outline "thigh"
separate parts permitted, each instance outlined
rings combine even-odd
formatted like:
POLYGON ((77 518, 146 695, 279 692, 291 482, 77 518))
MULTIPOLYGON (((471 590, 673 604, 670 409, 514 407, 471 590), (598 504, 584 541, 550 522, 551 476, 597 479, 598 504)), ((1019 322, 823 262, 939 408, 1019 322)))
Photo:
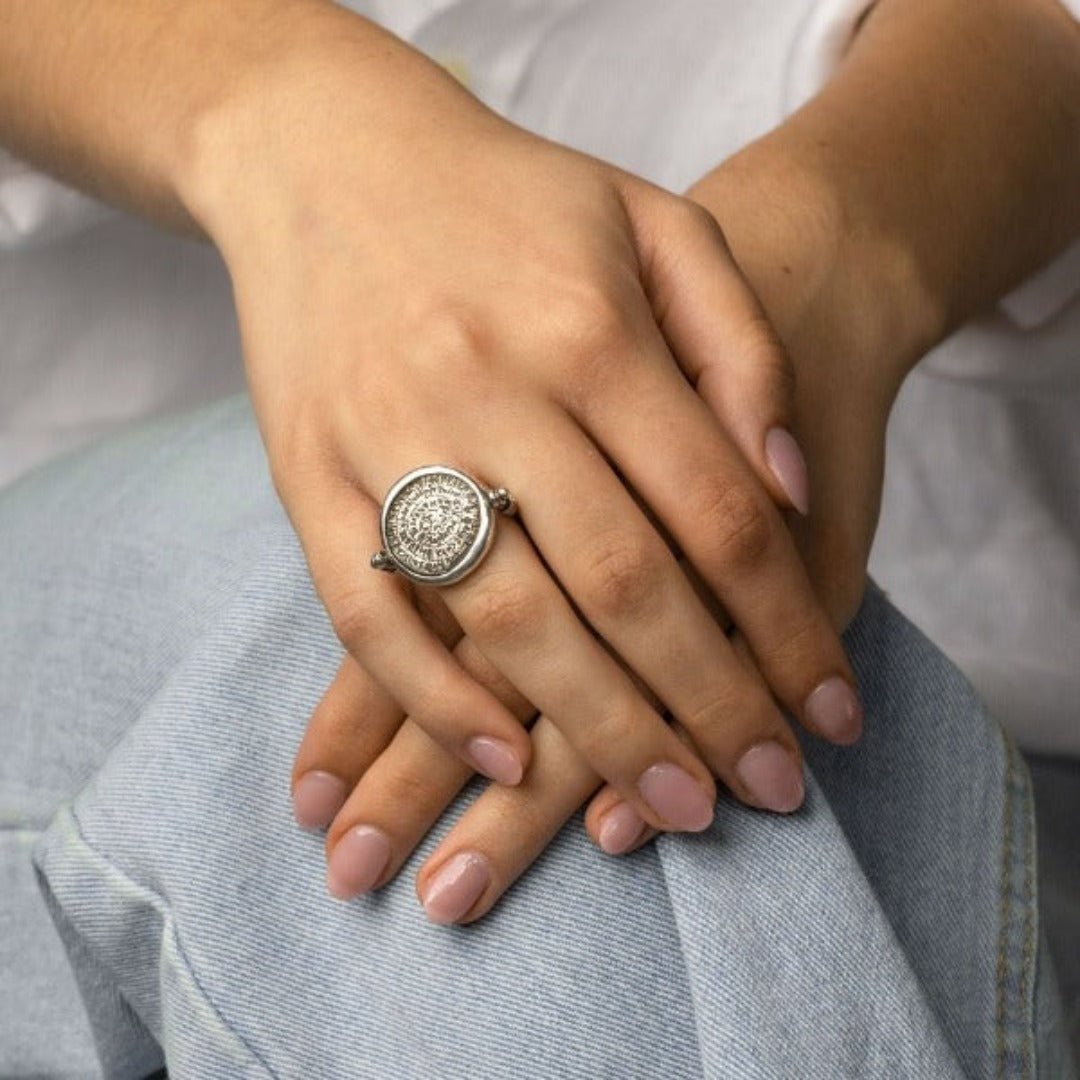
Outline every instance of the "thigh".
POLYGON ((0 910, 0 1075, 99 1076, 91 1035, 65 953, 42 900, 30 859, 35 843, 61 806, 87 785, 199 635, 215 608, 246 574, 249 560, 269 538, 289 532, 264 475, 259 444, 244 400, 236 399, 193 416, 160 421, 43 469, 0 492, 0 910))
POLYGON ((856 750, 809 746, 813 775, 806 810, 788 820, 724 804, 707 835, 669 838, 627 860, 603 857, 572 825, 484 923, 464 930, 426 924, 406 874, 376 896, 341 905, 324 893, 321 840, 295 830, 287 801, 292 750, 341 653, 309 584, 301 552, 274 502, 246 405, 232 403, 136 435, 26 483, 0 505, 0 528, 19 541, 2 572, 25 583, 5 629, 8 699, 0 718, 29 774, 52 776, 51 822, 36 856, 50 908, 79 977, 107 1073, 162 1046, 172 1075, 490 1076, 525 1075, 809 1077, 1024 1075, 1052 1060, 1038 964, 1028 796, 1024 771, 953 668, 874 592, 847 637, 867 706, 867 736, 856 750))

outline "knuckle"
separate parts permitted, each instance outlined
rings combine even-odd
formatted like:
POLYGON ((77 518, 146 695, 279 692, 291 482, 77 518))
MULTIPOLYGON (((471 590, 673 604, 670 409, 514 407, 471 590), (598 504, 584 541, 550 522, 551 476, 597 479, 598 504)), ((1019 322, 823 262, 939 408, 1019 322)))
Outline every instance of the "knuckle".
POLYGON ((384 632, 384 620, 380 618, 377 606, 370 603, 365 596, 346 593, 327 600, 327 607, 334 632, 351 655, 362 656, 368 646, 380 633, 384 632))
MULTIPOLYGON (((635 709, 630 702, 619 700, 609 704, 608 708, 591 717, 589 723, 575 730, 568 736, 578 754, 588 762, 591 768, 611 782, 619 781, 607 766, 611 764, 612 748, 619 748, 621 756, 629 750, 641 752, 636 755, 644 759, 648 757, 648 745, 651 732, 648 725, 642 723, 641 710, 635 709)), ((633 774, 633 767, 626 771, 633 774)))
POLYGON ((422 683, 414 688, 406 703, 409 716, 432 737, 442 743, 453 740, 458 730, 468 730, 473 711, 466 688, 464 695, 460 674, 449 665, 438 664, 427 672, 422 683))
POLYGON ((480 313, 464 303, 441 298, 438 302, 428 301, 420 312, 413 313, 411 332, 411 349, 435 366, 442 366, 448 359, 463 360, 490 355, 494 352, 493 329, 480 313))
POLYGON ((781 716, 769 693, 761 687, 751 685, 715 692, 695 704, 690 713, 682 722, 705 753, 714 767, 731 763, 730 756, 738 744, 745 743, 747 733, 772 734, 782 722, 781 716))
POLYGON ((514 805, 511 815, 500 814, 500 819, 506 822, 508 834, 513 836, 530 863, 540 856, 546 843, 563 822, 563 817, 558 808, 529 800, 517 800, 514 805))
POLYGON ((431 804, 434 798, 438 799, 438 793, 434 793, 431 777, 427 770, 420 771, 406 763, 401 763, 387 770, 381 780, 380 802, 384 805, 401 808, 407 808, 414 813, 422 810, 431 804))
POLYGON ((775 330, 762 313, 751 318, 742 329, 737 350, 745 359, 750 368, 766 389, 767 393, 786 406, 793 401, 796 387, 796 376, 794 368, 775 330))
POLYGON ((623 305, 615 297, 600 290, 582 291, 561 302, 551 314, 553 335, 550 353, 557 358, 555 363, 560 394, 575 413, 584 414, 599 400, 603 400, 606 387, 622 376, 629 351, 627 345, 631 338, 630 319, 623 305))
POLYGON ((672 212, 688 231, 695 231, 708 234, 711 239, 718 240, 725 243, 722 230, 713 214, 700 203, 685 197, 678 197, 673 200, 672 207, 672 212))
POLYGON ((290 410, 276 410, 274 423, 266 435, 267 456, 271 481, 279 498, 288 506, 298 493, 309 491, 335 471, 335 456, 324 434, 328 426, 324 414, 306 400, 300 398, 290 410))
POLYGON ((377 415, 391 417, 397 424, 408 419, 400 414, 399 378, 402 370, 408 371, 410 384, 427 404, 444 404, 447 391, 452 386, 477 394, 489 386, 494 365, 502 356, 496 340, 497 328, 480 309, 460 300, 442 297, 436 300, 426 298, 404 314, 401 321, 399 341, 407 344, 398 357, 400 364, 391 366, 390 373, 371 377, 363 392, 380 410, 377 415))
POLYGON ((542 603, 529 586, 507 574, 489 575, 467 602, 462 621, 470 636, 479 641, 497 641, 511 645, 532 640, 538 635, 545 614, 542 603))
POLYGON ((653 764, 670 758, 675 737, 660 715, 632 696, 620 696, 590 718, 589 724, 574 732, 573 742, 575 749, 594 771, 616 786, 632 789, 643 772, 653 764))
POLYGON ((729 682, 719 688, 713 687, 692 703, 683 715, 678 716, 679 720, 696 739, 707 739, 716 732, 730 725, 732 718, 745 715, 743 711, 747 695, 738 687, 729 682))
POLYGON ((805 694, 820 682, 818 669, 821 665, 818 661, 821 651, 822 630, 819 621, 810 617, 805 617, 786 627, 771 645, 766 644, 762 650, 762 661, 770 671, 785 672, 805 671, 805 694))
POLYGON ((548 310, 549 324, 567 348, 582 353, 602 351, 625 334, 626 314, 622 306, 611 292, 597 284, 583 282, 575 288, 567 288, 548 310))
POLYGON ((753 569, 763 561, 770 549, 773 536, 773 527, 760 498, 741 482, 710 481, 697 495, 696 505, 699 509, 701 518, 709 523, 708 536, 710 562, 729 573, 753 569))
POLYGON ((656 605, 660 588, 662 563, 655 546, 645 537, 619 533, 609 535, 596 542, 585 560, 583 593, 587 608, 598 616, 613 619, 623 619, 648 614, 656 605))

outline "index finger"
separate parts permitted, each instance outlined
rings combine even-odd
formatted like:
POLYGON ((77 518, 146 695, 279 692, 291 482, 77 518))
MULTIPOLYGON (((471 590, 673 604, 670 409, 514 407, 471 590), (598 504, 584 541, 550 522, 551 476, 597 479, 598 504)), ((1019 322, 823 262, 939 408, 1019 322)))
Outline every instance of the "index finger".
MULTIPOLYGON (((746 639, 765 680, 781 702, 811 731, 837 742, 853 742, 861 730, 861 715, 853 674, 836 631, 812 587, 792 537, 778 509, 742 453, 683 376, 655 325, 646 323, 624 347, 618 365, 594 365, 586 392, 580 386, 565 404, 609 456, 637 495, 650 507, 746 639), (618 378, 604 378, 607 371, 618 371, 618 378)), ((727 306, 741 300, 744 306, 746 347, 766 353, 779 347, 760 319, 755 302, 736 277, 728 286, 734 291, 727 306)))

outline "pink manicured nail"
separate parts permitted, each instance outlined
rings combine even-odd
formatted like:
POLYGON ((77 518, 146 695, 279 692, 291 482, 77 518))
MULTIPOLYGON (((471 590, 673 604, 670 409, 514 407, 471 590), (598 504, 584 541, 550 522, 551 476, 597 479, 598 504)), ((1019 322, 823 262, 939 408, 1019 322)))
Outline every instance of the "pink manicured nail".
POLYGON ((736 767, 737 776, 751 797, 760 807, 779 813, 790 813, 800 807, 806 794, 801 770, 794 757, 776 741, 768 741, 752 748, 743 755, 736 767))
POLYGON ((862 710, 856 694, 846 681, 837 675, 827 679, 810 694, 805 705, 805 715, 810 726, 830 740, 838 743, 849 744, 858 740, 862 730, 862 710))
POLYGON ((509 744, 501 740, 486 736, 474 737, 467 745, 466 751, 478 771, 498 783, 512 786, 519 783, 523 774, 523 767, 517 755, 509 744))
POLYGON ((643 798, 664 822, 678 830, 697 832, 706 829, 712 823, 714 812, 713 801, 706 790, 688 773, 676 765, 669 763, 654 765, 645 771, 639 779, 638 788, 643 798))
POLYGON ((340 839, 330 855, 327 867, 327 889, 335 899, 347 900, 370 890, 376 883, 385 870, 391 856, 391 846, 388 838, 380 829, 362 824, 351 829, 340 839))
POLYGON ((466 915, 490 884, 491 877, 486 858, 475 853, 463 852, 453 857, 445 863, 429 882, 422 897, 422 903, 429 919, 438 924, 448 924, 456 922, 466 915))
POLYGON ((314 770, 303 775, 293 788, 292 797, 295 820, 303 829, 324 829, 334 818, 346 799, 347 791, 345 783, 338 777, 324 771, 314 770))
POLYGON ((809 510, 809 483, 805 459, 794 437, 786 429, 775 427, 768 431, 765 440, 765 452, 766 462, 786 494, 792 505, 801 515, 806 516, 809 510))
POLYGON ((618 803, 604 815, 599 832, 599 845, 604 852, 613 855, 619 855, 629 850, 638 841, 646 827, 645 823, 634 809, 627 803, 618 803))

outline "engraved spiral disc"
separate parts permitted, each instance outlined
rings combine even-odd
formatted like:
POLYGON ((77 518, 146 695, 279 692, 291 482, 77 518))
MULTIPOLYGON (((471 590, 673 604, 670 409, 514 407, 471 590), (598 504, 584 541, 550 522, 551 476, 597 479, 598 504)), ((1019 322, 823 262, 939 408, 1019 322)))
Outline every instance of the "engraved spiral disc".
POLYGON ((384 545, 399 569, 414 580, 442 584, 458 580, 476 565, 488 548, 492 525, 492 515, 483 492, 468 476, 446 467, 430 466, 409 474, 396 484, 383 507, 382 526, 384 545))

